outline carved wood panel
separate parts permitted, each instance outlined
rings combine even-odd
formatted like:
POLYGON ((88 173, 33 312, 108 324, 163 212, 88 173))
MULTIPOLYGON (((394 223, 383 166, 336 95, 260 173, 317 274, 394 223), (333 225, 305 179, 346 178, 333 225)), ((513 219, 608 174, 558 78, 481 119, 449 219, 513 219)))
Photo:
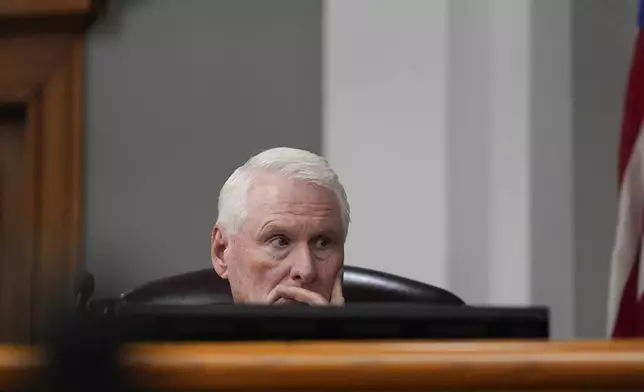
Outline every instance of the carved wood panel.
POLYGON ((25 119, 13 116, 12 110, 0 110, 0 321, 0 336, 13 336, 15 340, 24 341, 28 336, 29 318, 22 313, 20 309, 29 309, 31 296, 29 287, 31 267, 31 261, 24 252, 29 249, 24 242, 26 236, 24 215, 26 206, 24 196, 27 166, 25 156, 25 119))
POLYGON ((84 0, 31 0, 3 2, 0 8, 0 155, 0 268, 0 341, 28 341, 39 335, 47 325, 48 316, 61 307, 73 303, 72 282, 79 266, 82 243, 82 222, 84 37, 77 24, 66 25, 63 21, 72 16, 86 24, 95 14, 95 2, 84 0), (2 121, 1 113, 22 107, 22 117, 2 121), (46 27, 32 30, 33 25, 46 27), (67 25, 70 31, 62 31, 67 25))

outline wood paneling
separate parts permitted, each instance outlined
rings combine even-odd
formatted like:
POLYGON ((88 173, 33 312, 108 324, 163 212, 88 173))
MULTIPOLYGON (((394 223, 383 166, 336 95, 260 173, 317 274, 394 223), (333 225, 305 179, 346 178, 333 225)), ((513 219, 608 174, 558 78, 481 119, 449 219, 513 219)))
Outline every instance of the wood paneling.
POLYGON ((28 164, 27 165, 25 142, 25 117, 18 119, 4 118, 0 114, 0 321, 0 336, 13 336, 14 340, 25 341, 29 335, 29 312, 31 301, 31 292, 30 288, 32 261, 30 256, 27 236, 30 230, 29 223, 24 218, 30 203, 25 199, 28 164))
POLYGON ((0 3, 0 17, 32 16, 39 15, 55 16, 61 14, 78 13, 85 14, 91 11, 95 1, 91 0, 3 0, 0 3))
MULTIPOLYGON (((299 390, 389 390, 393 391, 412 390, 560 390, 599 390, 644 389, 644 341, 548 342, 467 342, 438 343, 410 342, 339 342, 279 343, 275 342, 198 344, 138 344, 124 347, 121 353, 122 363, 134 386, 148 390, 299 390)), ((38 349, 25 347, 0 346, 0 390, 16 387, 43 364, 43 355, 38 349)))
POLYGON ((105 7, 107 0, 1 0, 0 5, 0 36, 33 35, 31 34, 71 33, 82 34, 105 7))
MULTIPOLYGON (((11 260, 5 255, 0 263, 5 266, 29 263, 31 272, 27 281, 24 274, 11 273, 0 276, 0 284, 22 285, 31 289, 30 301, 21 313, 14 313, 14 319, 30 313, 37 322, 24 324, 34 327, 44 323, 49 309, 61 307, 65 300, 73 302, 70 283, 77 272, 81 243, 82 193, 83 53, 83 36, 67 35, 54 37, 0 38, 0 101, 23 103, 28 109, 22 139, 25 143, 9 145, 6 139, 0 141, 21 156, 24 177, 23 188, 24 208, 15 207, 23 216, 19 219, 25 227, 19 239, 11 238, 12 245, 19 242, 27 261, 11 260), (21 87, 5 89, 8 84, 21 87)), ((0 340, 23 341, 23 334, 0 335, 0 340)), ((18 291, 8 295, 23 295, 18 291)), ((0 315, 8 311, 0 309, 0 315)))
POLYGON ((46 325, 46 319, 38 320, 38 316, 46 318, 48 309, 57 309, 72 301, 71 281, 76 274, 80 260, 80 250, 82 246, 82 204, 83 148, 82 144, 83 102, 83 37, 70 38, 68 55, 65 64, 54 71, 43 85, 42 89, 32 102, 35 108, 40 108, 34 116, 38 118, 39 130, 38 157, 39 162, 37 203, 38 209, 38 242, 35 247, 37 263, 32 278, 34 301, 32 305, 34 317, 39 321, 36 325, 46 325))
POLYGON ((27 103, 43 88, 52 74, 67 66, 74 39, 74 35, 53 35, 42 37, 37 36, 15 37, 6 37, 0 38, 0 102, 20 102, 27 103))
MULTIPOLYGON (((96 16, 98 2, 86 0, 13 0, 0 3, 0 105, 23 105, 27 114, 20 129, 11 133, 19 135, 20 143, 0 137, 0 148, 7 155, 19 160, 10 167, 20 167, 22 201, 8 201, 17 215, 11 221, 20 221, 20 230, 13 222, 11 234, 0 232, 0 243, 20 247, 19 256, 0 251, 0 265, 3 269, 0 279, 0 341, 27 341, 47 326, 46 322, 51 311, 74 302, 71 283, 79 266, 82 241, 83 116, 84 38, 79 26, 67 24, 66 17, 72 14, 85 22, 96 16), (42 21, 57 26, 58 30, 45 33, 31 29, 32 24, 40 26, 42 21)), ((8 165, 0 166, 0 176, 7 176, 8 165)))

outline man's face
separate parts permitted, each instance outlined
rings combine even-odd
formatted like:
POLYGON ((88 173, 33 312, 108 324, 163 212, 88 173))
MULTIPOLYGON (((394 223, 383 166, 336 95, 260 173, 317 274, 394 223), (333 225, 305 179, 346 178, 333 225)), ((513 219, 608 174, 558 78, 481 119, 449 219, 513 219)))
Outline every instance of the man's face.
POLYGON ((235 302, 266 303, 285 304, 299 301, 306 302, 309 294, 317 296, 320 301, 330 301, 339 281, 344 259, 344 236, 339 203, 332 191, 298 180, 290 180, 278 174, 264 173, 256 177, 247 197, 247 217, 238 233, 230 235, 217 226, 213 231, 212 256, 214 267, 219 275, 229 280, 235 302))

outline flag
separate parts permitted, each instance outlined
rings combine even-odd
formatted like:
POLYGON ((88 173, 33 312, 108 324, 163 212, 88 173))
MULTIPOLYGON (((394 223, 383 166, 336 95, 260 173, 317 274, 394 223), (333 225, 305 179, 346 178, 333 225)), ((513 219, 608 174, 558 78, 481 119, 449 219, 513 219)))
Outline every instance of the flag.
POLYGON ((619 152, 619 202, 616 234, 611 262, 607 327, 608 335, 614 337, 644 336, 644 270, 641 259, 644 254, 643 246, 644 210, 644 136, 641 131, 644 112, 644 0, 639 1, 639 26, 633 52, 629 74, 622 122, 619 152))

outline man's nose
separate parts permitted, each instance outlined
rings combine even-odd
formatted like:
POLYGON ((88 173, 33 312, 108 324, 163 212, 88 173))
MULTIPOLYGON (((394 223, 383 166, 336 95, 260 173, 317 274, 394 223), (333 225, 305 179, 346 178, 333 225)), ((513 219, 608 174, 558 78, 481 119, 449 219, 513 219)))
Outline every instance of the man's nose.
POLYGON ((308 245, 299 247, 298 251, 291 255, 293 258, 293 263, 290 274, 290 278, 297 282, 306 283, 312 282, 316 277, 316 271, 313 258, 308 245))

